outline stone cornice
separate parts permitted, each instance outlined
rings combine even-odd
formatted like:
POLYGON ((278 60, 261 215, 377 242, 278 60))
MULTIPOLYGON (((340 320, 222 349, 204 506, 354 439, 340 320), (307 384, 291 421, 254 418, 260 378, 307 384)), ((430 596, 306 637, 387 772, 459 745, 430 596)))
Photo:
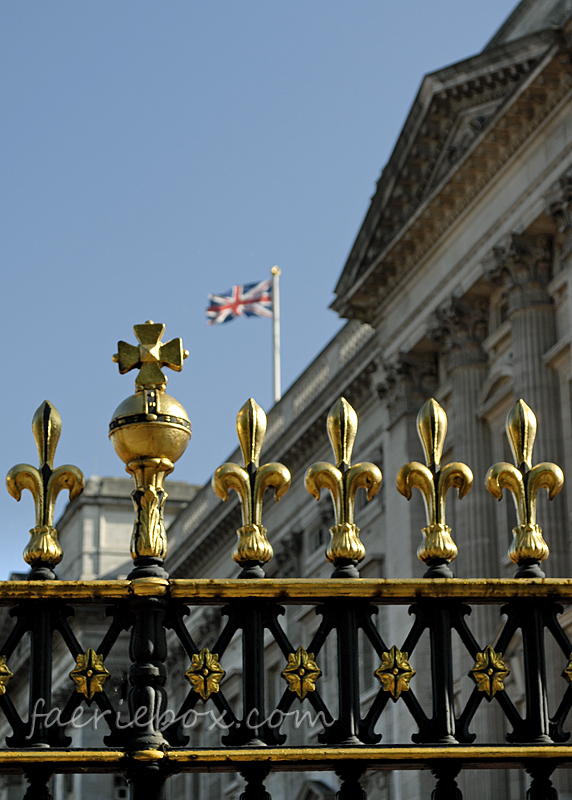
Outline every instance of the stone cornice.
POLYGON ((421 260, 467 207, 483 190, 497 173, 549 114, 570 92, 572 85, 572 68, 562 32, 551 32, 551 44, 546 45, 547 37, 545 31, 541 38, 545 45, 544 54, 526 76, 519 75, 519 84, 475 138, 459 160, 420 204, 372 262, 364 266, 367 239, 373 236, 375 227, 367 216, 337 289, 338 297, 332 306, 341 316, 371 322, 391 293, 421 260), (361 245, 361 266, 356 266, 360 261, 359 245, 361 245), (353 281, 348 285, 352 273, 353 281))

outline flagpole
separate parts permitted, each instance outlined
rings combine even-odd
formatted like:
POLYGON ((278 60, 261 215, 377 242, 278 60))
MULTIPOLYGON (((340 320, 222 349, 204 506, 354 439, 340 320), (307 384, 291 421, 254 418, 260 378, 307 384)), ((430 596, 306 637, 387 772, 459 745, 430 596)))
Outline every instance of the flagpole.
POLYGON ((273 379, 274 403, 277 403, 281 398, 281 373, 280 350, 280 312, 279 289, 279 278, 281 271, 278 266, 273 266, 271 270, 272 277, 273 299, 273 379))

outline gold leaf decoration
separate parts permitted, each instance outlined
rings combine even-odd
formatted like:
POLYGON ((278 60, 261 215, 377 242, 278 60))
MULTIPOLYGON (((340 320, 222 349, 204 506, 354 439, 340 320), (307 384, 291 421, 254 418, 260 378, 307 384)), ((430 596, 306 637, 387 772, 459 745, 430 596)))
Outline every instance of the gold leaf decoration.
POLYGON ((570 655, 569 661, 567 665, 562 674, 567 677, 571 684, 572 682, 572 652, 570 655))
POLYGON ((304 699, 308 693, 315 691, 317 679, 322 675, 322 671, 318 667, 315 662, 313 653, 307 653, 303 647, 299 647, 296 653, 290 653, 288 657, 288 664, 282 672, 282 675, 288 683, 289 690, 297 695, 300 699, 304 699))
POLYGON ((382 653, 382 665, 374 672, 375 676, 379 679, 382 685, 383 691, 390 693, 394 701, 398 699, 403 691, 409 691, 409 682, 416 673, 408 662, 408 653, 400 651, 396 646, 393 646, 390 651, 382 653))
POLYGON ((477 653, 477 660, 470 672, 471 677, 474 679, 478 686, 478 691, 485 692, 489 697, 493 697, 497 691, 504 691, 504 680, 510 673, 502 659, 502 653, 496 653, 489 644, 482 653, 477 653))
POLYGON ((207 700, 213 693, 219 692, 220 684, 226 673, 219 664, 218 659, 218 654, 211 653, 207 648, 203 648, 200 653, 192 655, 192 661, 191 666, 185 674, 191 685, 193 690, 198 693, 203 700, 207 700))
POLYGON ((6 656, 1 655, 0 658, 0 696, 6 693, 6 687, 8 682, 13 676, 6 663, 7 659, 6 656))
POLYGON ((84 696, 91 701, 96 693, 103 691, 103 684, 110 675, 103 662, 103 656, 98 654, 90 647, 84 654, 79 654, 76 659, 77 664, 70 674, 70 678, 76 683, 76 691, 84 696))

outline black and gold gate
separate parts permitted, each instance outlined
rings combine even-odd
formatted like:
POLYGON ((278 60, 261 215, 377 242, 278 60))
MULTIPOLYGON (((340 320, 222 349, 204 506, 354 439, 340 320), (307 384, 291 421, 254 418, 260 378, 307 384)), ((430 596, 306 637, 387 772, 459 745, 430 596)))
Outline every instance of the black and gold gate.
POLYGON ((327 424, 336 463, 318 462, 307 471, 306 488, 318 500, 323 487, 331 493, 335 514, 327 556, 334 569, 331 579, 268 579, 263 568, 273 555, 262 521, 263 494, 271 488, 278 500, 290 486, 290 473, 281 463, 258 464, 267 421, 260 407, 250 399, 238 413, 237 428, 245 465, 224 464, 214 473, 213 489, 225 501, 232 488, 240 498, 243 519, 233 557, 242 570, 235 580, 172 580, 163 567, 167 546, 163 517, 164 481, 191 438, 190 422, 183 407, 165 392, 164 365, 180 371, 185 355, 180 338, 161 344, 164 326, 150 322, 135 326, 138 347, 120 341, 115 359, 122 373, 139 367, 135 393, 117 408, 110 426, 110 438, 136 484, 132 495, 136 516, 131 543, 133 570, 125 581, 59 581, 53 571, 63 555, 53 523, 55 499, 64 487, 74 499, 83 489, 83 476, 75 466, 53 467, 61 421, 55 408, 45 401, 32 420, 40 467, 18 464, 7 474, 8 491, 18 500, 24 488, 33 493, 37 520, 23 557, 30 566, 29 580, 0 582, 0 601, 11 608, 14 623, 0 650, 0 706, 11 731, 0 754, 0 773, 24 773, 30 785, 24 797, 48 800, 48 782, 54 773, 114 773, 126 776, 135 800, 160 800, 170 776, 183 772, 238 772, 247 780, 243 800, 268 800, 264 782, 269 772, 333 770, 341 777, 340 800, 365 798, 359 780, 366 770, 431 770, 435 777, 434 800, 460 800, 456 778, 462 769, 526 769, 532 779, 527 795, 530 800, 556 800, 551 773, 572 763, 567 722, 572 703, 572 643, 559 617, 572 600, 572 580, 545 578, 541 565, 549 553, 536 518, 536 494, 544 487, 553 498, 563 485, 563 471, 552 463, 531 463, 537 420, 521 399, 510 412, 506 426, 516 464, 496 463, 487 476, 487 489, 499 500, 505 487, 513 494, 518 519, 509 556, 519 568, 514 579, 456 580, 448 565, 458 552, 445 519, 445 496, 451 486, 464 496, 474 481, 469 467, 459 462, 440 466, 448 419, 437 401, 429 400, 419 412, 418 425, 427 463, 409 462, 397 475, 397 489, 409 499, 415 486, 423 493, 428 518, 418 555, 428 568, 419 580, 361 579, 356 567, 366 554, 354 518, 355 493, 362 487, 370 500, 379 490, 382 474, 373 463, 350 463, 358 417, 343 397, 332 407, 327 424), (130 636, 127 711, 122 711, 106 688, 114 650, 126 630, 130 636), (222 731, 217 746, 190 747, 187 725, 199 703, 211 709, 222 731), (195 608, 217 606, 226 620, 210 649, 194 639, 186 620, 195 608), (237 633, 241 639, 241 711, 225 695, 225 654, 237 633), (295 641, 282 616, 288 606, 314 606, 320 621, 308 641, 295 641), (87 706, 107 729, 96 749, 74 749, 71 733, 87 706), (84 647, 73 628, 74 609, 85 607, 105 621, 105 635, 97 647, 84 647), (473 718, 483 703, 497 706, 504 725, 503 741, 479 740, 473 731, 473 718), (283 695, 271 701, 265 693, 265 653, 271 641, 283 655, 283 695), (182 648, 188 660, 187 688, 176 709, 166 664, 173 647, 182 648), (310 708, 322 731, 307 743, 284 732, 287 721, 299 706, 310 708), (383 713, 390 702, 402 704, 412 722, 407 741, 388 741, 383 713), (61 656, 62 643, 75 660, 66 697, 53 698, 53 673, 61 656), (483 606, 498 620, 492 641, 478 641, 470 624, 471 606, 483 606), (30 693, 25 711, 11 698, 11 663, 23 664, 30 693), (505 686, 510 672, 505 654, 512 650, 522 667, 524 695, 517 703, 505 686), (366 712, 359 695, 364 661, 374 663, 378 689, 366 712), (383 606, 409 606, 410 622, 402 615, 397 642, 385 633, 383 606), (467 676, 473 688, 460 700, 456 693, 463 656, 472 664, 467 676), (329 640, 337 653, 337 663, 326 665, 324 652, 329 640), (561 676, 552 674, 560 652, 564 668, 561 676))

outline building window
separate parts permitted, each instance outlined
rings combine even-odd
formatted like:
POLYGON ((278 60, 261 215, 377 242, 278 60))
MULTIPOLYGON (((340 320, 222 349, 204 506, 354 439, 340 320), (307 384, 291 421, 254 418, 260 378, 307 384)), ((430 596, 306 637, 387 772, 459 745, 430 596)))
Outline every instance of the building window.
POLYGON ((319 549, 323 548, 326 544, 329 532, 325 525, 322 524, 317 528, 310 534, 310 549, 312 553, 319 549))

